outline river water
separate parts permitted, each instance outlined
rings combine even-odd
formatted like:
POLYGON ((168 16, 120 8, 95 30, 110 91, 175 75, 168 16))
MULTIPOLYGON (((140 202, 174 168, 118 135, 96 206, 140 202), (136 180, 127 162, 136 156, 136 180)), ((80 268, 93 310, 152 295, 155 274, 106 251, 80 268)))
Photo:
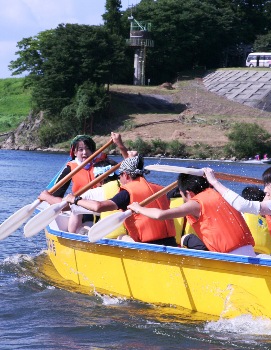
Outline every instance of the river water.
MULTIPOLYGON (((166 349, 271 349, 271 321, 259 318, 253 319, 247 314, 231 320, 216 319, 207 321, 203 315, 188 312, 176 313, 173 308, 166 308, 100 295, 85 295, 72 290, 68 291, 43 275, 44 267, 50 268, 53 274, 53 269, 45 253, 46 246, 43 232, 29 239, 23 238, 23 226, 0 243, 0 350, 19 349, 132 349, 138 350, 143 349, 159 350, 166 349)), ((0 150, 0 223, 22 207, 33 202, 50 181, 67 159, 67 155, 33 152, 0 150)), ((217 171, 259 178, 268 165, 253 165, 236 163, 158 159, 146 159, 145 164, 161 164, 185 166, 211 166, 217 171)), ((147 180, 166 185, 176 180, 176 174, 152 172, 147 176, 147 180)), ((240 193, 245 184, 226 183, 233 189, 240 193)))

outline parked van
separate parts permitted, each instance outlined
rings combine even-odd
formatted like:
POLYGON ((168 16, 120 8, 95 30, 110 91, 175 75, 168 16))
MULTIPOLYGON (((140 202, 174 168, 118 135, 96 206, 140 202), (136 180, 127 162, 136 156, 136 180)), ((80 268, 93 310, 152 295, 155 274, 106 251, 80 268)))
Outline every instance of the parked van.
POLYGON ((248 55, 246 62, 246 66, 249 67, 267 67, 271 68, 271 53, 265 52, 253 52, 248 55))

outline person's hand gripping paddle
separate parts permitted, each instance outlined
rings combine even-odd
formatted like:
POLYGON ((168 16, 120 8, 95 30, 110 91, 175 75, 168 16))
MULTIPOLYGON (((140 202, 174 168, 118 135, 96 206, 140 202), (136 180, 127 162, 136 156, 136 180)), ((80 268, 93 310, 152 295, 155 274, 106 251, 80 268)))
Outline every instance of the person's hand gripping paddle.
MULTIPOLYGON (((14 232, 31 216, 40 203, 40 199, 36 199, 34 202, 23 207, 8 218, 0 225, 0 240, 4 239, 14 232)), ((110 146, 113 142, 113 140, 110 140, 103 146, 95 152, 77 167, 61 180, 47 191, 52 194, 56 191, 68 181, 79 171, 83 168, 105 149, 110 146)))
MULTIPOLYGON (((33 236, 38 233, 43 229, 59 215, 62 210, 69 204, 65 201, 63 201, 58 203, 54 204, 42 211, 37 215, 27 222, 24 228, 24 236, 28 238, 33 236)), ((102 174, 86 185, 75 193, 74 192, 74 196, 79 196, 98 183, 107 178, 110 174, 115 172, 120 166, 121 162, 111 168, 103 174, 102 174)))

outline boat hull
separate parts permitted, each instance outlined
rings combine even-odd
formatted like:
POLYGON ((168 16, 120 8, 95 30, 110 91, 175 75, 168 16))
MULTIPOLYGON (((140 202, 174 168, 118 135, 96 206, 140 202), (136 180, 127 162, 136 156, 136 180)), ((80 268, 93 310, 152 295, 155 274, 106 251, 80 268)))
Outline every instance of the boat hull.
POLYGON ((90 293, 97 292, 122 297, 135 299, 143 302, 171 306, 186 309, 220 317, 233 317, 246 314, 271 318, 271 260, 226 254, 198 251, 139 243, 122 242, 115 240, 105 239, 95 243, 88 242, 87 237, 53 230, 48 226, 45 230, 49 256, 58 273, 65 279, 74 282, 90 293))

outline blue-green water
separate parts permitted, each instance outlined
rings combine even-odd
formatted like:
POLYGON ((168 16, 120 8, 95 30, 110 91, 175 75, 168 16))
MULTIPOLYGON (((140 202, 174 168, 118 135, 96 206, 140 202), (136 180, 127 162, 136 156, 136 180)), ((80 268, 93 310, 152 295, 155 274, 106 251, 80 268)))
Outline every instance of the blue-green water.
MULTIPOLYGON (((173 310, 101 295, 86 295, 68 291, 43 278, 42 271, 43 266, 50 265, 44 251, 46 247, 44 235, 41 233, 30 239, 24 238, 22 227, 0 243, 0 349, 6 350, 23 349, 141 349, 159 350, 164 349, 271 349, 271 320, 253 319, 246 315, 230 320, 202 321, 202 315, 192 314, 188 312, 177 313, 173 310)), ((0 223, 25 205, 33 202, 59 169, 67 160, 67 155, 32 152, 0 150, 0 223)), ((233 163, 188 161, 159 159, 146 159, 145 164, 161 164, 185 166, 212 166, 216 171, 261 178, 262 172, 270 165, 254 165, 233 163)), ((164 185, 171 183, 176 179, 176 174, 153 172, 146 177, 151 181, 164 185)), ((227 184, 240 193, 245 184, 227 184)))

